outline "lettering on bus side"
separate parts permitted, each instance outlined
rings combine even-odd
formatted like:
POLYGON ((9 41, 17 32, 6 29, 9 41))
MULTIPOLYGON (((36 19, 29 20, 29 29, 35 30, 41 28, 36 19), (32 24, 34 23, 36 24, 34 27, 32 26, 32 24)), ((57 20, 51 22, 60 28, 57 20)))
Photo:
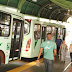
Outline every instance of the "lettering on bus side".
POLYGON ((3 43, 0 43, 0 47, 2 44, 3 43))
POLYGON ((10 48, 10 43, 7 43, 7 50, 11 49, 10 48))

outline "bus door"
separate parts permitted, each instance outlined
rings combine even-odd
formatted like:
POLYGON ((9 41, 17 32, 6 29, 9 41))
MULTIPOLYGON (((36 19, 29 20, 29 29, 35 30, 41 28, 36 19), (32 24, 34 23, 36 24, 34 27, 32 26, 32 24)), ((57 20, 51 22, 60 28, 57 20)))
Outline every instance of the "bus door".
POLYGON ((22 37, 22 33, 23 35, 22 30, 23 32, 22 27, 22 25, 23 21, 15 19, 13 19, 13 24, 12 35, 11 48, 10 58, 12 58, 12 60, 19 58, 21 49, 22 37))
POLYGON ((63 28, 63 40, 65 40, 66 30, 66 28, 63 28))
POLYGON ((34 48, 36 48, 40 47, 41 41, 41 25, 39 24, 35 24, 34 27, 34 35, 35 43, 34 48))
POLYGON ((60 28, 60 37, 63 41, 63 28, 60 28))
POLYGON ((55 42, 57 40, 58 34, 58 28, 56 28, 56 37, 55 42))
POLYGON ((42 38, 41 42, 44 42, 46 39, 46 27, 42 27, 42 38))

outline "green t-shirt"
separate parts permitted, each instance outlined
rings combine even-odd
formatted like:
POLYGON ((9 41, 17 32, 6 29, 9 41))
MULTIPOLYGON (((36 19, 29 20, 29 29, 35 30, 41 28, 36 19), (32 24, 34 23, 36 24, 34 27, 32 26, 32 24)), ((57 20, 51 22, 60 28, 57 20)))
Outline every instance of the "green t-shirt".
POLYGON ((41 44, 41 48, 45 49, 44 50, 44 58, 46 59, 53 60, 54 58, 54 49, 57 49, 56 44, 55 42, 51 40, 48 40, 46 41, 41 44))

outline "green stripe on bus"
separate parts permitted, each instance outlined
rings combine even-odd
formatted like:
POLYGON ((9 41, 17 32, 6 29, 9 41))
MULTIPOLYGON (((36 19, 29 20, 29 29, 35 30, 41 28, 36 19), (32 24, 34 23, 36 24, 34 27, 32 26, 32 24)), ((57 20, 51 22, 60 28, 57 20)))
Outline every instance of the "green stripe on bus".
POLYGON ((3 43, 0 43, 0 47, 2 44, 3 43))
POLYGON ((7 50, 11 49, 10 48, 10 43, 7 43, 7 50))
POLYGON ((38 40, 35 40, 35 44, 34 49, 36 47, 38 40))

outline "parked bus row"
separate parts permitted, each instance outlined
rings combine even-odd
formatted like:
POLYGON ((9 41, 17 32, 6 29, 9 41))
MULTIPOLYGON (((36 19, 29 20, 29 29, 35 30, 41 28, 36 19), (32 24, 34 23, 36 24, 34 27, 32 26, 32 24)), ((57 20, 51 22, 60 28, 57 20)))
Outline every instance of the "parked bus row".
POLYGON ((38 55, 38 54, 40 47, 41 42, 45 41, 46 39, 46 34, 48 33, 52 33, 52 40, 56 41, 56 40, 59 34, 63 40, 64 38, 65 40, 65 35, 66 31, 65 26, 53 23, 46 22, 42 22, 36 19, 25 19, 23 14, 19 13, 15 13, 8 10, 4 8, 0 7, 0 65, 1 63, 8 64, 8 62, 12 60, 26 58, 30 58, 37 57, 38 55))

